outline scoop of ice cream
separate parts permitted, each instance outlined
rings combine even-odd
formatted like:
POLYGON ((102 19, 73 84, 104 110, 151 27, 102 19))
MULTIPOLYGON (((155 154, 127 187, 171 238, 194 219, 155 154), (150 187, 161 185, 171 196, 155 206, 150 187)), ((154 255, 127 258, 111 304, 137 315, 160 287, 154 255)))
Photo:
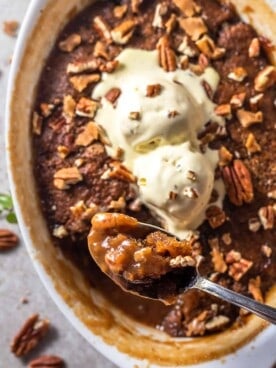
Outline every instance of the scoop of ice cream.
POLYGON ((179 70, 169 73, 165 72, 158 64, 158 55, 156 51, 126 49, 118 56, 119 68, 113 73, 103 75, 102 82, 97 85, 93 93, 93 98, 101 100, 101 108, 97 111, 96 121, 105 128, 113 145, 114 151, 118 146, 125 151, 126 162, 130 167, 136 153, 142 153, 147 152, 157 147, 168 144, 177 144, 186 141, 195 142, 197 133, 211 117, 215 118, 213 102, 208 98, 202 85, 203 78, 215 88, 218 81, 218 76, 213 68, 207 68, 204 74, 200 76, 186 70, 179 70), (114 104, 104 97, 113 88, 119 88, 121 93, 114 104))
POLYGON ((197 151, 193 151, 189 142, 178 145, 159 147, 152 151, 138 157, 135 161, 133 171, 137 177, 142 201, 155 213, 164 221, 168 230, 179 235, 182 229, 194 229, 201 223, 204 218, 205 210, 210 198, 211 193, 214 185, 214 171, 216 163, 210 150, 207 154, 203 154, 197 151))

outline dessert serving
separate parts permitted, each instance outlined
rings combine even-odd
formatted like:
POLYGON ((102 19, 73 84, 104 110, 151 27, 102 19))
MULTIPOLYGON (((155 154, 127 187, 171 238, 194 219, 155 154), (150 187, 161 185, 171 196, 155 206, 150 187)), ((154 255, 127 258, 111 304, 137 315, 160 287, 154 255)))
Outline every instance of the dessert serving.
MULTIPOLYGON (((271 41, 242 20, 232 4, 213 0, 175 0, 95 1, 79 13, 71 13, 69 22, 59 34, 41 72, 36 89, 30 124, 32 137, 32 167, 39 201, 52 241, 59 253, 78 268, 93 292, 100 295, 119 313, 142 326, 162 335, 170 343, 152 342, 151 353, 146 346, 149 342, 138 344, 135 351, 122 343, 131 337, 124 330, 114 345, 136 357, 150 359, 161 364, 182 364, 205 360, 215 356, 210 345, 210 356, 175 357, 169 350, 173 343, 180 350, 183 337, 194 338, 195 344, 213 340, 219 334, 246 329, 252 318, 247 312, 198 290, 190 290, 179 296, 172 306, 125 293, 102 272, 88 253, 92 235, 101 264, 127 281, 138 281, 147 277, 158 278, 179 264, 173 263, 181 258, 184 266, 196 265, 204 277, 263 303, 275 285, 275 226, 276 170, 275 165, 276 71, 270 58, 273 47, 271 41), (181 240, 174 240, 163 233, 154 232, 138 242, 131 235, 133 224, 128 224, 128 236, 109 227, 108 234, 97 232, 101 212, 115 213, 121 220, 127 216, 162 227, 181 240), (157 357, 152 353, 162 346, 163 350, 157 357)), ((239 343, 230 342, 228 352, 242 345, 261 330, 263 323, 242 338, 239 343)), ((110 343, 109 335, 105 334, 104 339, 110 343)), ((102 334, 96 326, 96 334, 102 334)))

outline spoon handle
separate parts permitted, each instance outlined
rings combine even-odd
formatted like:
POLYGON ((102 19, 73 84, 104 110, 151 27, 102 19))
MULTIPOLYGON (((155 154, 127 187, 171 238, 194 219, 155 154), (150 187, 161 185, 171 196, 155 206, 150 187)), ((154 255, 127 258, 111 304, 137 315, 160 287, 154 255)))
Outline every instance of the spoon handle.
POLYGON ((215 296, 249 311, 270 322, 273 324, 276 324, 276 308, 260 303, 250 298, 235 292, 224 287, 220 285, 210 281, 202 277, 198 277, 193 287, 199 289, 215 296))

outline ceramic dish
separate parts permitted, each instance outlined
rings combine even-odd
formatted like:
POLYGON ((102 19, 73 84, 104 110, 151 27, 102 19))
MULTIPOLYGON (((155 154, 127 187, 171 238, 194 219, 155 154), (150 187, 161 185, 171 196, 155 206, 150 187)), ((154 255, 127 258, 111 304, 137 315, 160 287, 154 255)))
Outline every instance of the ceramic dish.
MULTIPOLYGON (((70 18, 92 1, 85 0, 32 0, 19 36, 12 67, 9 85, 7 111, 7 135, 8 163, 11 187, 19 223, 26 246, 41 280, 60 309, 80 333, 101 353, 120 367, 171 367, 182 366, 204 368, 261 366, 265 368, 271 368, 276 359, 274 351, 276 335, 275 327, 269 326, 258 318, 252 316, 244 328, 229 329, 221 333, 207 337, 192 339, 173 339, 164 334, 143 327, 123 315, 98 293, 90 288, 80 273, 53 245, 38 203, 33 175, 30 126, 29 121, 37 84, 44 63, 59 32, 70 18)), ((235 1, 238 9, 264 35, 275 41, 275 15, 264 1, 235 1)), ((267 302, 276 306, 276 289, 268 294, 267 302)))

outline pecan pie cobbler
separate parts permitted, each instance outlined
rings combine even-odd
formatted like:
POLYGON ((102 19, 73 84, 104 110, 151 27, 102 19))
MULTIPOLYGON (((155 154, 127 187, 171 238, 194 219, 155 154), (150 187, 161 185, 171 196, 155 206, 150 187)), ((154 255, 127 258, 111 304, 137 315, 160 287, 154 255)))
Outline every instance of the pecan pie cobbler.
POLYGON ((117 212, 129 215, 143 221, 160 225, 183 240, 188 239, 201 273, 213 281, 262 302, 268 290, 275 284, 276 272, 275 262, 276 136, 275 131, 276 71, 266 55, 272 46, 269 40, 256 34, 255 30, 241 20, 231 4, 217 0, 134 0, 110 1, 104 0, 96 2, 72 19, 61 33, 45 65, 38 87, 32 120, 34 163, 34 172, 42 208, 55 244, 80 268, 93 287, 99 290, 115 305, 133 318, 176 337, 204 335, 223 330, 231 325, 246 323, 246 312, 197 290, 191 290, 179 297, 175 305, 166 307, 161 302, 146 300, 127 294, 109 280, 99 269, 89 255, 87 239, 93 216, 99 212, 117 212))

